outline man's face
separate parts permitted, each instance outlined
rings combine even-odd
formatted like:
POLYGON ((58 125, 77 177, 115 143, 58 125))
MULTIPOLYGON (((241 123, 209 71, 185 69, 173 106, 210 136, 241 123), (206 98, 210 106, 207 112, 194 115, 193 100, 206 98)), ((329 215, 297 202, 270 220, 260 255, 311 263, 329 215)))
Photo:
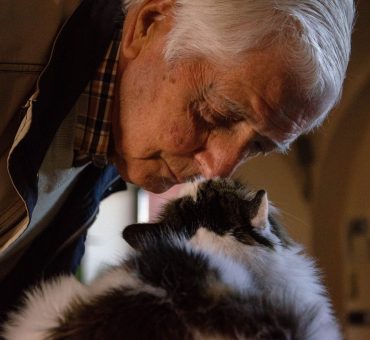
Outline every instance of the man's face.
POLYGON ((198 175, 208 178, 216 176, 229 176, 239 163, 259 153, 265 153, 285 147, 300 134, 307 123, 307 111, 298 98, 298 94, 279 54, 272 51, 249 53, 244 62, 238 65, 228 66, 215 66, 202 59, 195 59, 169 65, 162 56, 161 52, 164 42, 159 39, 147 45, 136 58, 125 64, 119 88, 119 107, 116 111, 113 118, 114 160, 123 178, 152 192, 162 192, 176 184, 198 175))

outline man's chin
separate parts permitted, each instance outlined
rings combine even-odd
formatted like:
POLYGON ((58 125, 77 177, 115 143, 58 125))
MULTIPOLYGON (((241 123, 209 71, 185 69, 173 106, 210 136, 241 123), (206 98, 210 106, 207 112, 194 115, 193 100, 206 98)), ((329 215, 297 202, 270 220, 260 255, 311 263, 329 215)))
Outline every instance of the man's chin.
POLYGON ((143 173, 141 177, 140 174, 136 174, 128 173, 125 166, 120 167, 116 165, 119 173, 122 179, 135 185, 147 191, 158 194, 165 192, 178 183, 174 179, 166 177, 160 177, 153 175, 147 175, 143 173))

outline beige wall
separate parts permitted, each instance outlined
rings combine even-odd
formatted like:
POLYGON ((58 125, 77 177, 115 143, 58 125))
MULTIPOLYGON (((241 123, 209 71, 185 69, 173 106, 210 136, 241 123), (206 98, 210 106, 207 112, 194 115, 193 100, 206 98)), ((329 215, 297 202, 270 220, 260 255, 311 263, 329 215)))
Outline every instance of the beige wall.
POLYGON ((309 202, 305 200, 302 190, 303 177, 298 167, 294 163, 294 153, 287 155, 272 154, 268 156, 255 158, 244 165, 237 171, 234 177, 247 184, 254 189, 266 189, 270 199, 279 210, 279 219, 286 227, 292 237, 305 246, 308 252, 312 253, 313 249, 312 240, 312 222, 310 206, 309 202))

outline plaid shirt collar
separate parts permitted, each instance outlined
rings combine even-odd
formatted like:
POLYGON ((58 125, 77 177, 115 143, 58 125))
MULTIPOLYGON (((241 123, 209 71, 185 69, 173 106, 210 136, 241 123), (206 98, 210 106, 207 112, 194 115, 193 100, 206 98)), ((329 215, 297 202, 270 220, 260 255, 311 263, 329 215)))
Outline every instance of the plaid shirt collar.
POLYGON ((111 114, 119 54, 122 30, 118 30, 114 35, 106 54, 95 75, 85 89, 85 93, 88 93, 88 107, 87 112, 79 112, 77 118, 75 130, 74 149, 74 165, 79 166, 91 161, 98 167, 104 167, 108 162, 108 151, 111 128, 111 114))

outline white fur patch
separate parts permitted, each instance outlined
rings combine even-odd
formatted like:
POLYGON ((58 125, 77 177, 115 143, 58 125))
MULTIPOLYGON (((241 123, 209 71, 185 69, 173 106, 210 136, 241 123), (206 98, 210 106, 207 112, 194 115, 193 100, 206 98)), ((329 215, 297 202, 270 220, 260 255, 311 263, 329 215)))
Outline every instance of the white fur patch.
POLYGON ((206 255, 210 263, 223 270, 222 281, 239 291, 245 289, 249 291, 259 292, 264 296, 282 306, 291 306, 302 319, 304 324, 306 311, 312 308, 317 309, 316 317, 305 330, 304 339, 328 339, 332 340, 341 339, 340 333, 332 312, 329 301, 325 293, 325 289, 318 278, 318 274, 313 261, 303 255, 299 254, 300 248, 287 248, 276 245, 274 250, 259 246, 251 246, 242 244, 229 235, 219 236, 205 228, 201 227, 189 242, 192 248, 206 255))
POLYGON ((193 200, 195 203, 197 199, 197 194, 199 185, 203 182, 204 182, 204 179, 200 178, 184 184, 182 184, 180 195, 181 197, 186 196, 190 196, 193 200))
POLYGON ((235 247, 235 241, 230 241, 230 237, 226 236, 224 237, 219 236, 205 228, 200 227, 190 241, 189 240, 190 249, 206 256, 211 267, 218 269, 223 283, 238 291, 244 291, 248 286, 248 289, 253 289, 253 285, 249 273, 239 260, 239 256, 241 255, 235 247))
POLYGON ((8 340, 42 340, 46 338, 48 330, 58 325, 58 319, 63 312, 75 298, 87 299, 87 291, 85 286, 71 276, 62 276, 47 283, 43 283, 38 287, 28 292, 25 300, 27 305, 17 314, 10 315, 10 320, 4 328, 3 336, 8 340))

